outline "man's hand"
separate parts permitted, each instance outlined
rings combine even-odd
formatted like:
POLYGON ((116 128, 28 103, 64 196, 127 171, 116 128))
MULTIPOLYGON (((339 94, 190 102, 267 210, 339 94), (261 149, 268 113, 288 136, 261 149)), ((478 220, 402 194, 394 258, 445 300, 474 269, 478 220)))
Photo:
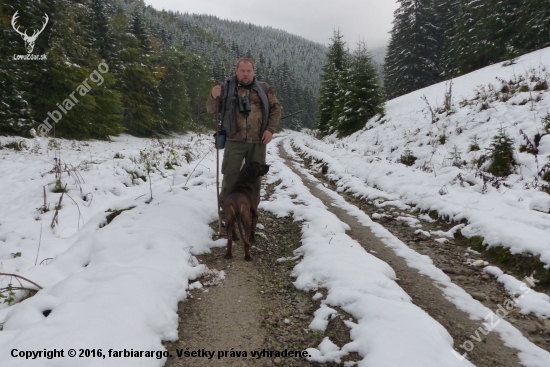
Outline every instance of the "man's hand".
POLYGON ((212 98, 214 98, 215 99, 221 95, 221 87, 220 85, 216 85, 216 86, 212 88, 211 94, 212 98))
POLYGON ((273 133, 272 134, 269 130, 265 130, 262 137, 262 142, 267 145, 272 139, 273 133))

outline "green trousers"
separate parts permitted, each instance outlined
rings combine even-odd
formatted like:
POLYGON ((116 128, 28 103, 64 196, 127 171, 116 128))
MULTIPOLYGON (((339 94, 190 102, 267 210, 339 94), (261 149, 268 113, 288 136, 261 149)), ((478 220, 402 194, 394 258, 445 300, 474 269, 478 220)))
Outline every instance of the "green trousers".
MULTIPOLYGON (((236 182, 240 172, 244 158, 244 163, 255 162, 265 165, 266 163, 266 145, 262 143, 251 143, 231 141, 227 140, 225 146, 222 163, 221 172, 223 175, 222 186, 220 196, 220 205, 223 211, 225 199, 231 191, 236 182)), ((254 192, 258 201, 260 201, 261 179, 259 177, 253 185, 254 192)))

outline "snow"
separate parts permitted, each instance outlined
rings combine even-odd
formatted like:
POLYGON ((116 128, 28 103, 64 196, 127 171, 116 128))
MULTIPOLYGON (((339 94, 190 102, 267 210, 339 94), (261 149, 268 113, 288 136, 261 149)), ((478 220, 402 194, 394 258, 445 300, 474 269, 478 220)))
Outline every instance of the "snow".
MULTIPOLYGON (((46 149, 47 142, 42 140, 39 153, 0 151, 0 164, 2 202, 0 209, 0 260, 3 272, 16 273, 38 283, 43 289, 23 302, 12 305, 0 304, 0 323, 4 324, 0 336, 0 366, 36 366, 37 360, 11 357, 10 350, 65 350, 65 358, 40 359, 40 366, 118 366, 122 364, 136 366, 162 366, 166 359, 161 340, 177 340, 177 303, 186 298, 189 282, 201 275, 206 269, 192 255, 208 252, 211 247, 220 245, 211 241, 211 229, 207 224, 215 219, 215 196, 202 185, 182 189, 183 175, 194 167, 184 162, 177 170, 152 173, 154 199, 149 204, 149 182, 127 187, 123 184, 131 181, 122 166, 137 166, 128 159, 112 159, 116 152, 126 149, 128 155, 139 156, 139 150, 152 142, 124 136, 113 143, 95 142, 73 149, 68 141, 62 141, 61 160, 76 167, 85 160, 92 161, 86 171, 80 164, 80 185, 65 173, 61 178, 69 190, 63 200, 58 225, 53 231, 50 227, 53 210, 42 214, 35 209, 44 203, 42 185, 47 187, 47 199, 51 210, 61 196, 50 191, 55 177, 51 171, 54 152, 46 149), (102 349, 104 355, 110 349, 119 350, 128 349, 160 352, 160 358, 67 358, 68 348, 102 349), (120 209, 135 207, 123 212, 106 226, 106 209, 120 209), (87 193, 94 193, 90 203, 83 200, 87 193), (21 252, 21 256, 14 258, 11 253, 21 252), (52 259, 39 265, 46 257, 52 259), (46 317, 44 311, 52 311, 46 317)), ((195 137, 194 152, 205 154, 207 141, 195 137)), ((10 277, 1 277, 3 287, 7 285, 10 277)), ((200 288, 200 282, 195 282, 188 288, 200 288)), ((201 180, 212 183, 211 174, 201 180)), ((193 136, 186 136, 181 141, 188 142, 193 136)), ((206 164, 213 168, 212 160, 206 164)))
POLYGON ((483 236, 485 245, 508 248, 512 254, 527 253, 539 257, 546 267, 550 266, 550 196, 533 186, 547 183, 537 176, 542 167, 550 167, 550 135, 543 136, 540 142, 537 156, 517 150, 525 141, 523 133, 533 142, 535 134, 544 132, 542 120, 550 111, 550 92, 522 92, 505 101, 498 99, 495 95, 507 81, 523 78, 550 78, 550 49, 544 49, 519 57, 517 64, 506 67, 496 64, 455 79, 452 86, 453 96, 452 113, 439 112, 437 122, 433 123, 426 104, 421 98, 425 95, 433 111, 442 106, 445 92, 449 87, 449 82, 440 83, 388 101, 384 117, 377 116, 366 122, 364 129, 340 140, 333 135, 317 140, 308 132, 293 135, 290 139, 295 147, 316 161, 316 168, 328 167, 328 177, 336 183, 338 192, 345 191, 363 199, 373 201, 377 207, 417 208, 423 211, 436 210, 440 215, 457 222, 465 220, 468 224, 460 230, 465 237, 483 236), (519 164, 512 175, 501 180, 499 188, 484 183, 471 162, 489 151, 491 140, 502 126, 514 141, 514 156, 519 164), (398 162, 407 150, 419 159, 410 167, 398 162), (473 139, 477 139, 481 151, 469 151, 473 139), (457 161, 462 167, 453 166, 455 153, 460 157, 457 161), (441 144, 441 136, 445 136, 445 143, 441 144), (527 98, 529 103, 519 103, 527 98))
MULTIPOLYGON (((490 316, 494 317, 496 327, 490 331, 498 332, 507 345, 512 345, 520 351, 519 358, 524 365, 541 367, 546 366, 550 363, 550 354, 533 344, 508 322, 495 316, 496 310, 491 310, 472 298, 467 292, 452 282, 450 278, 440 269, 436 267, 428 256, 417 253, 393 235, 381 225, 372 221, 370 217, 354 205, 347 203, 341 196, 321 185, 316 186, 332 198, 333 204, 345 210, 351 215, 356 217, 360 223, 367 227, 399 256, 404 258, 409 266, 419 270, 420 274, 428 275, 443 292, 446 298, 453 303, 460 309, 468 313, 473 320, 487 320, 490 316)), ((413 339, 416 332, 413 327, 422 327, 414 324, 417 320, 426 325, 425 333, 428 338, 433 337, 439 332, 437 326, 441 327, 437 321, 431 319, 431 323, 417 315, 408 315, 407 321, 400 319, 403 313, 410 314, 411 310, 399 310, 399 304, 394 310, 387 304, 378 303, 374 316, 368 314, 369 304, 373 299, 357 307, 361 309, 364 318, 370 320, 375 317, 389 324, 392 319, 400 325, 385 325, 388 330, 399 329, 400 340, 394 342, 420 348, 413 339), (408 321, 410 329, 406 330, 402 327, 408 321), (392 314, 398 310, 400 315, 392 314), (412 335, 405 335, 408 331, 412 335)), ((533 311, 548 310, 549 306, 547 296, 528 289, 518 281, 514 285, 521 289, 521 295, 528 299, 527 294, 533 291, 532 301, 526 302, 521 301, 527 312, 533 311)), ((399 355, 400 351, 391 349, 386 352, 393 357, 392 363, 384 364, 388 360, 388 356, 372 360, 367 356, 361 363, 369 361, 368 366, 375 365, 400 365, 415 366, 417 362, 399 355)), ((433 351, 416 349, 421 354, 427 356, 428 361, 436 361, 440 358, 445 358, 445 353, 435 356, 433 351)), ((451 341, 450 345, 438 345, 438 350, 455 353, 458 362, 460 355, 453 350, 451 341)), ((352 328, 352 339, 365 340, 358 337, 367 334, 367 330, 359 330, 352 328)), ((295 155, 288 139, 285 143, 286 151, 291 155, 295 155)), ((338 299, 333 300, 327 297, 324 304, 340 305, 338 299)), ((354 312, 355 308, 342 308, 347 312, 360 319, 354 312)), ((452 365, 450 361, 440 360, 439 365, 452 365)), ((443 334, 438 338, 451 338, 443 328, 443 334)), ((433 340, 423 340, 424 345, 433 345, 433 340)), ((358 353, 373 353, 373 349, 361 350, 358 353)), ((419 362, 427 366, 432 365, 427 361, 419 362)), ((370 346, 373 341, 369 338, 365 338, 370 346)), ((368 325, 371 330, 379 325, 368 325)), ((408 349, 409 357, 415 352, 408 349)), ((481 266, 489 264, 479 260, 481 266)), ((323 275, 322 280, 326 279, 330 275, 323 275)), ((462 363, 467 362, 466 358, 462 359, 462 363)), ((410 298, 406 298, 401 301, 406 302, 410 298)), ((333 261, 327 258, 326 263, 333 261)), ((348 350, 345 345, 342 350, 348 350)), ((313 176, 306 172, 306 176, 313 176)), ((380 344, 376 348, 383 348, 380 344)), ((304 260, 308 259, 306 253, 304 260)), ((324 281, 326 288, 328 282, 324 281)), ((295 269, 299 269, 300 263, 295 269)), ((391 338, 390 333, 386 337, 391 338)))
MULTIPOLYGON (((346 325, 351 328, 350 334, 352 341, 339 349, 327 338, 316 348, 309 348, 310 360, 318 362, 340 361, 340 357, 351 352, 358 352, 363 358, 359 366, 386 366, 391 365, 424 366, 450 366, 471 365, 467 360, 461 362, 453 356, 453 340, 446 330, 425 312, 411 302, 411 298, 397 285, 395 272, 389 265, 369 253, 358 243, 345 233, 350 227, 326 209, 325 205, 306 188, 299 177, 279 158, 274 144, 269 146, 268 161, 270 165, 267 183, 279 182, 270 201, 260 202, 260 208, 271 211, 279 216, 285 216, 291 212, 295 221, 302 221, 302 246, 295 251, 295 255, 302 255, 301 261, 293 268, 292 275, 296 277, 295 286, 303 291, 315 291, 322 287, 328 291, 328 295, 321 303, 310 326, 316 330, 324 330, 328 322, 328 317, 337 313, 335 307, 340 307, 357 321, 345 321, 346 325)), ((290 149, 286 140, 285 149, 290 149)), ((327 192, 333 192, 320 185, 327 192)), ((282 139, 276 138, 275 143, 282 139)))

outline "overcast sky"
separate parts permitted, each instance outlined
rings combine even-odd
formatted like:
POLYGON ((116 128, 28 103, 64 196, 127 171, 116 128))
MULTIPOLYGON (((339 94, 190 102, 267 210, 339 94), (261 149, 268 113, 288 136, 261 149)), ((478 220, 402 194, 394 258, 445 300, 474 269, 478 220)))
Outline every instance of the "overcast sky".
POLYGON ((352 49, 360 38, 365 40, 369 49, 377 48, 385 46, 390 38, 388 33, 391 29, 394 11, 398 5, 395 0, 266 0, 144 0, 146 4, 151 5, 157 9, 173 10, 183 12, 214 15, 220 18, 248 22, 258 25, 281 29, 314 41, 327 45, 334 29, 339 27, 346 41, 352 49))

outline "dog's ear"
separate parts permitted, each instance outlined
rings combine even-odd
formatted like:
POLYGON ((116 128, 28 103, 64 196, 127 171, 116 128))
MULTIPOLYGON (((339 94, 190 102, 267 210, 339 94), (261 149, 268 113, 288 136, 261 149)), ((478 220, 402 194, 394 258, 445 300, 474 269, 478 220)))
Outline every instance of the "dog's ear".
POLYGON ((269 169, 270 166, 268 165, 261 165, 261 168, 262 176, 268 173, 269 169))

